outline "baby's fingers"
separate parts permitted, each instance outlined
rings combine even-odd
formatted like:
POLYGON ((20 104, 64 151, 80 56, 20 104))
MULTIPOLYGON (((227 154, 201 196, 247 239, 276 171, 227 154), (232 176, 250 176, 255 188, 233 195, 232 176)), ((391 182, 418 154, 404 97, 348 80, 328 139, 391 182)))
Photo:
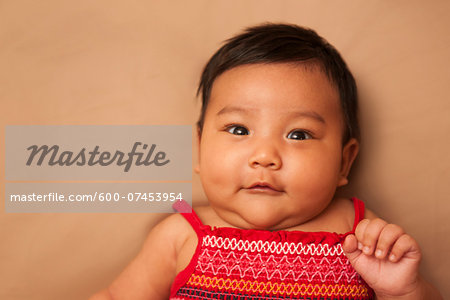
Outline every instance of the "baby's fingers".
POLYGON ((375 256, 380 259, 384 259, 386 257, 390 250, 396 242, 404 233, 403 229, 399 226, 394 224, 386 224, 383 228, 378 239, 378 243, 377 243, 375 252, 375 256))
POLYGON ((377 245, 378 240, 383 229, 387 224, 384 220, 380 219, 372 219, 374 220, 363 219, 358 225, 355 231, 355 235, 358 241, 358 247, 364 254, 368 255, 372 255, 377 245))
POLYGON ((407 234, 402 234, 396 241, 392 248, 389 256, 389 260, 393 262, 397 262, 398 261, 404 256, 408 254, 410 258, 414 258, 415 259, 420 260, 421 256, 421 253, 419 247, 417 243, 412 237, 407 234))

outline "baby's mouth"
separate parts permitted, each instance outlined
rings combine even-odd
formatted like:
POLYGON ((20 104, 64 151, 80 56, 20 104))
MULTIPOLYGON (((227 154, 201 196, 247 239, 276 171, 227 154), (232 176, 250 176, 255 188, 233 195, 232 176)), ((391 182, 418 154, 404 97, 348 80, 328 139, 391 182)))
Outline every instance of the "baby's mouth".
POLYGON ((253 193, 264 193, 277 194, 282 192, 282 190, 266 182, 256 182, 245 188, 245 190, 246 190, 253 193))

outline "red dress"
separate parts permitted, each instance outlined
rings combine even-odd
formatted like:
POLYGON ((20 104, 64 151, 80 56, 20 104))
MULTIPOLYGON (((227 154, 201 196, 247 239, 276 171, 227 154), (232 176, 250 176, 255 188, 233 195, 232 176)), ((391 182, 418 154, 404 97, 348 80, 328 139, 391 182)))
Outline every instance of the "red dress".
MULTIPOLYGON (((199 241, 194 255, 187 267, 177 275, 171 289, 170 300, 202 299, 248 300, 311 299, 374 299, 373 291, 352 267, 342 250, 342 242, 347 235, 353 233, 358 223, 364 216, 364 203, 354 197, 355 221, 352 231, 345 234, 325 232, 279 231, 249 230, 225 227, 213 228, 202 223, 194 211, 182 214, 195 230, 199 241)), ((190 210, 186 202, 176 202, 174 208, 181 212, 190 210)))

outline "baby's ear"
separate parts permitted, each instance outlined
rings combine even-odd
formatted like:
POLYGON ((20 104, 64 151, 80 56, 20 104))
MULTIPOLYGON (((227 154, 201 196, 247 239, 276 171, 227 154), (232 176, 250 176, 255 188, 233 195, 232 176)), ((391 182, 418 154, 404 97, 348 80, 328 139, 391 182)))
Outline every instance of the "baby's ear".
POLYGON ((359 143, 355 138, 351 138, 344 146, 342 152, 342 158, 341 165, 340 176, 338 184, 338 187, 346 185, 348 183, 348 179, 347 178, 350 171, 352 165, 359 151, 359 143))

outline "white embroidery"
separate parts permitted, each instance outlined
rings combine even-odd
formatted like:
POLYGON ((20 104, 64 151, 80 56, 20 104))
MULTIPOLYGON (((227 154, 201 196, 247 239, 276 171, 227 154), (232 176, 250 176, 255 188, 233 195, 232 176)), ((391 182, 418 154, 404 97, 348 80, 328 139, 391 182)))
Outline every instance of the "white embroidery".
POLYGON ((310 244, 304 245, 301 243, 295 243, 268 241, 257 241, 239 240, 235 238, 226 238, 206 235, 208 236, 203 237, 202 244, 204 246, 234 250, 256 252, 284 254, 298 254, 311 255, 338 256, 343 254, 343 250, 341 244, 338 244, 331 246, 327 244, 318 244, 320 245, 310 244))

